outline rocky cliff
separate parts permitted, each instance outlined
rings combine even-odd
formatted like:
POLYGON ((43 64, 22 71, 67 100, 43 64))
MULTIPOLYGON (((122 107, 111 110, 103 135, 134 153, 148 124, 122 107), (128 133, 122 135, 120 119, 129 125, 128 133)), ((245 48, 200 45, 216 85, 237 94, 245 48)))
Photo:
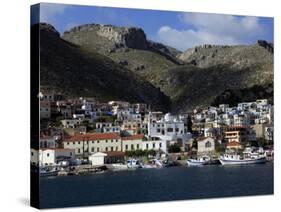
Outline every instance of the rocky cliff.
POLYGON ((95 97, 101 101, 118 100, 123 100, 133 102, 144 102, 151 105, 153 108, 167 111, 170 105, 169 100, 158 88, 156 88, 150 83, 135 74, 129 70, 116 63, 109 58, 92 51, 90 53, 76 45, 68 42, 60 38, 59 33, 49 24, 32 25, 32 33, 36 33, 36 31, 40 30, 40 77, 41 89, 50 90, 61 93, 70 97, 88 96, 95 97))
MULTIPOLYGON (((142 29, 131 27, 118 27, 109 25, 89 24, 76 27, 64 33, 60 42, 71 46, 84 55, 90 58, 95 58, 95 62, 103 66, 110 63, 110 71, 101 68, 100 71, 107 75, 113 81, 120 81, 116 85, 120 86, 121 90, 111 86, 109 91, 104 89, 102 93, 112 92, 112 88, 116 90, 119 95, 115 94, 115 96, 133 98, 132 93, 138 94, 136 98, 143 99, 147 102, 156 102, 159 106, 165 102, 171 102, 171 107, 173 111, 187 111, 197 106, 206 106, 210 104, 217 104, 230 102, 232 104, 242 101, 252 101, 258 98, 268 98, 273 102, 273 55, 274 49, 273 44, 260 40, 256 43, 252 45, 222 46, 216 45, 205 45, 199 46, 189 49, 184 52, 180 52, 172 48, 159 43, 147 40, 145 33, 142 29), (129 81, 130 76, 133 80, 130 88, 124 88, 125 81, 129 81), (124 81, 124 72, 127 78, 124 81), (159 102, 154 98, 160 98, 159 102), (133 91, 128 95, 129 90, 133 91), (118 75, 119 71, 123 75, 118 75)), ((96 69, 96 66, 86 63, 87 71, 82 73, 93 73, 89 69, 96 69)), ((95 78, 95 82, 103 83, 105 86, 111 83, 103 79, 95 78)), ((71 57, 67 51, 63 51, 64 57, 71 57)), ((79 66, 71 61, 66 61, 73 66, 79 66)))

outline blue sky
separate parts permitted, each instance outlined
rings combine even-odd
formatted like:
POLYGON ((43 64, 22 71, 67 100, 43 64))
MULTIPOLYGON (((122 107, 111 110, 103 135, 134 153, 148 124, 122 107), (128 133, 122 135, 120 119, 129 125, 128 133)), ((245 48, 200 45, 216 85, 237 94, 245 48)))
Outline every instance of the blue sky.
POLYGON ((149 39, 171 46, 183 51, 187 49, 198 45, 207 44, 227 45, 250 44, 255 43, 258 39, 262 39, 273 42, 273 18, 244 16, 222 15, 202 13, 171 12, 165 11, 145 10, 88 6, 83 6, 59 4, 49 4, 43 3, 40 7, 40 21, 52 24, 61 34, 65 31, 77 25, 93 23, 106 24, 111 24, 119 26, 133 26, 142 28, 149 39))

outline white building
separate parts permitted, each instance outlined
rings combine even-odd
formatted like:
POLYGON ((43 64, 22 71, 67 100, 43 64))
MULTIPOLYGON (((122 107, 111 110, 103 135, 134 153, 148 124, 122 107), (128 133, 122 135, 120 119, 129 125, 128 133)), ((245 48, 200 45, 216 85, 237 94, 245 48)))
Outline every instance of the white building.
POLYGON ((93 166, 95 166, 104 165, 105 163, 105 157, 108 155, 105 153, 101 152, 97 152, 89 156, 89 160, 93 166))
POLYGON ((198 150, 197 148, 198 154, 207 154, 214 153, 215 151, 215 140, 212 138, 208 137, 204 137, 197 140, 198 150))
POLYGON ((39 144, 40 148, 55 148, 57 147, 56 138, 58 137, 54 136, 43 136, 45 137, 40 137, 39 144))
POLYGON ((167 152, 167 145, 166 141, 162 140, 161 140, 158 138, 152 138, 148 140, 143 140, 142 143, 142 150, 153 150, 158 151, 160 150, 165 153, 167 152))
POLYGON ((172 114, 166 114, 161 120, 157 121, 149 121, 148 126, 148 136, 151 137, 158 137, 162 140, 167 141, 177 140, 181 140, 182 142, 183 143, 191 138, 191 134, 187 131, 187 125, 186 127, 184 121, 180 120, 176 117, 171 115, 172 114))
POLYGON ((62 124, 64 128, 77 128, 75 127, 79 125, 83 122, 82 121, 81 119, 63 119, 65 120, 61 120, 61 124, 62 124))
POLYGON ((58 157, 62 157, 73 158, 75 157, 75 154, 74 149, 53 148, 52 148, 43 148, 39 150, 39 154, 38 155, 38 150, 31 149, 31 163, 36 164, 38 164, 38 160, 40 166, 51 166, 57 164, 58 160, 58 157))

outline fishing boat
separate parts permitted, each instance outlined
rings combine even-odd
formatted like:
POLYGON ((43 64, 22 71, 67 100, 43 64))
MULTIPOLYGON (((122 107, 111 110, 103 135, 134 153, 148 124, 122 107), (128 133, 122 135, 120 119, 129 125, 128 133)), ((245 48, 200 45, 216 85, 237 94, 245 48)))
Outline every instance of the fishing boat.
POLYGON ((206 156, 201 157, 196 159, 187 159, 187 162, 188 166, 200 166, 209 164, 211 160, 210 157, 206 156))
POLYGON ((252 164, 258 164, 267 162, 267 161, 266 157, 264 153, 260 148, 258 151, 254 151, 253 148, 247 147, 243 152, 242 154, 227 154, 227 153, 221 156, 219 160, 222 165, 235 165, 252 164))
POLYGON ((151 160, 147 163, 143 165, 142 164, 142 168, 148 168, 146 169, 153 168, 162 168, 163 166, 163 165, 162 161, 161 161, 157 159, 153 159, 151 160))
POLYGON ((134 159, 130 159, 128 160, 127 161, 127 166, 129 169, 133 169, 142 168, 142 166, 140 162, 139 161, 139 160, 134 159))
POLYGON ((40 177, 55 176, 57 176, 60 170, 61 169, 59 169, 56 167, 41 167, 39 171, 40 175, 40 177))

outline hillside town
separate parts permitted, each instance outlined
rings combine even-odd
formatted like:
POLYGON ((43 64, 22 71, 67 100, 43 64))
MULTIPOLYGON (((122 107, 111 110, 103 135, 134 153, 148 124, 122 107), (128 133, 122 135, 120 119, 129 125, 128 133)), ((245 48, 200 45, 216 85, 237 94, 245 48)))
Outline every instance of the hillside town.
POLYGON ((269 104, 268 99, 259 99, 253 102, 243 102, 231 107, 227 104, 221 104, 217 107, 211 106, 204 108, 197 108, 188 113, 173 114, 150 110, 151 106, 143 103, 133 103, 122 101, 99 102, 94 98, 79 98, 67 99, 63 96, 52 93, 40 93, 40 133, 39 150, 31 149, 31 163, 36 166, 47 167, 58 165, 83 164, 89 167, 117 167, 121 168, 129 162, 137 164, 139 158, 147 164, 154 160, 155 167, 158 160, 166 161, 181 161, 190 158, 208 157, 217 158, 223 153, 229 150, 234 151, 243 151, 247 147, 252 147, 268 149, 273 155, 273 105, 269 104))

